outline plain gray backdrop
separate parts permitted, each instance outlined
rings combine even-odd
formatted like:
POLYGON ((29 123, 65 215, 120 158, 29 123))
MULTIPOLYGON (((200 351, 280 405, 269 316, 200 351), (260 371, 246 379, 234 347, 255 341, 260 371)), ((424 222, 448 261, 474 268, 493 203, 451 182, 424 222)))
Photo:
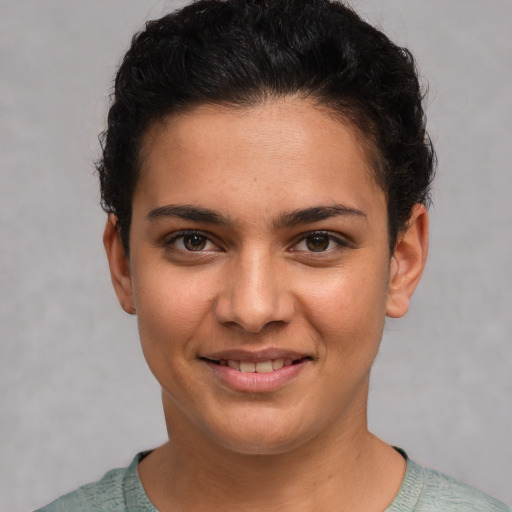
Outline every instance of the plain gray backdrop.
MULTIPOLYGON (((92 163, 98 155, 97 135, 103 128, 113 73, 133 34, 146 20, 158 17, 180 5, 176 2, 152 0, 0 0, 0 246, 0 510, 14 512, 29 510, 100 476, 108 469, 128 464, 136 451, 157 446, 166 436, 158 386, 146 368, 139 346, 135 320, 121 312, 112 290, 101 240, 104 221, 92 163)), ((465 481, 512 504, 512 285, 512 94, 511 0, 355 0, 354 5, 365 18, 382 27, 392 39, 414 51, 423 79, 429 83, 427 106, 430 132, 440 157, 435 188, 430 256, 426 272, 406 319, 389 322, 373 375, 370 399, 370 427, 378 436, 407 450, 414 459, 465 481)))

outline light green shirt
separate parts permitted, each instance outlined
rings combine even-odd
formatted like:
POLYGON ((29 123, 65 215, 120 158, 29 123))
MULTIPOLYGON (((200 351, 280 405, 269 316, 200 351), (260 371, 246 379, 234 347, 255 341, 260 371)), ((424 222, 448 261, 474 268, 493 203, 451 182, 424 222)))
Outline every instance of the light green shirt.
MULTIPOLYGON (((511 508, 473 488, 439 472, 424 468, 407 457, 407 467, 405 477, 398 494, 385 512, 512 512, 511 508)), ((86 485, 73 492, 62 497, 35 512, 158 512, 145 493, 137 471, 138 462, 146 455, 140 452, 134 459, 128 468, 110 470, 99 482, 86 485)))

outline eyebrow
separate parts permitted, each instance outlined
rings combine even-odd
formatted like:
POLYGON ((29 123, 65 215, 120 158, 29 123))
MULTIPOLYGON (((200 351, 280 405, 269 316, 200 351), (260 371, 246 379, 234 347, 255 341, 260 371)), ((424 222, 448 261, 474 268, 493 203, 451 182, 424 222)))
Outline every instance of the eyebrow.
POLYGON ((217 225, 225 225, 227 226, 233 224, 229 218, 213 210, 206 208, 190 205, 165 205, 151 210, 146 216, 147 221, 155 221, 163 219, 178 218, 191 221, 207 223, 217 225))
POLYGON ((366 218, 367 214, 362 210, 349 206, 338 204, 332 204, 334 205, 318 206, 294 211, 280 215, 273 223, 274 227, 277 229, 287 228, 302 224, 308 224, 324 220, 329 218, 341 216, 357 217, 366 218))
MULTIPOLYGON (((349 206, 338 204, 318 206, 283 213, 276 218, 273 222, 274 229, 280 229, 292 227, 297 225, 313 223, 334 217, 343 216, 350 216, 366 218, 367 214, 362 210, 349 206)), ((202 207, 190 205, 165 205, 152 210, 146 215, 146 219, 151 222, 171 218, 178 218, 195 222, 201 222, 216 225, 231 226, 235 223, 228 217, 214 210, 202 207)))

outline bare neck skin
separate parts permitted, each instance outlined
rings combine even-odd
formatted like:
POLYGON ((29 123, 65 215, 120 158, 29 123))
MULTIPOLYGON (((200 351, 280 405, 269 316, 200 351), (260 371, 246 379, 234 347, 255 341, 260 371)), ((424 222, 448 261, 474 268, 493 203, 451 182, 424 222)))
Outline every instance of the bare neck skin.
MULTIPOLYGON (((358 407, 351 413, 357 417, 348 422, 345 431, 327 432, 304 444, 279 454, 269 455, 243 454, 220 446, 204 435, 193 431, 186 422, 174 421, 168 425, 170 441, 155 450, 139 464, 139 475, 150 500, 160 512, 213 510, 226 512, 237 511, 302 511, 306 512, 332 510, 338 512, 359 510, 379 512, 385 510, 397 495, 405 473, 406 461, 397 451, 370 433, 366 427, 366 409, 358 407)), ((164 393, 164 407, 168 420, 175 407, 164 393)))

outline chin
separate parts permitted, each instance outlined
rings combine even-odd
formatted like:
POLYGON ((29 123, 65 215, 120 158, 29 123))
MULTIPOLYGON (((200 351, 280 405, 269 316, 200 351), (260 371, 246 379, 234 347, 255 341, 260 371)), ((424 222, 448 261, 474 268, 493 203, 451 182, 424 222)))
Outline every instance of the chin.
POLYGON ((325 419, 322 414, 312 414, 310 408, 306 410, 302 407, 296 405, 287 407, 278 399, 271 404, 257 401, 238 400, 234 403, 203 400, 200 406, 189 409, 179 407, 169 394, 164 392, 164 407, 170 439, 189 439, 190 443, 204 445, 205 450, 209 444, 211 448, 242 455, 277 455, 289 452, 307 443, 325 430, 325 419))
POLYGON ((217 443, 225 449, 234 452, 245 455, 277 455, 291 451, 306 442, 314 436, 309 430, 290 424, 289 418, 276 418, 271 415, 264 420, 260 418, 247 418, 247 421, 233 421, 219 429, 212 433, 217 443))

